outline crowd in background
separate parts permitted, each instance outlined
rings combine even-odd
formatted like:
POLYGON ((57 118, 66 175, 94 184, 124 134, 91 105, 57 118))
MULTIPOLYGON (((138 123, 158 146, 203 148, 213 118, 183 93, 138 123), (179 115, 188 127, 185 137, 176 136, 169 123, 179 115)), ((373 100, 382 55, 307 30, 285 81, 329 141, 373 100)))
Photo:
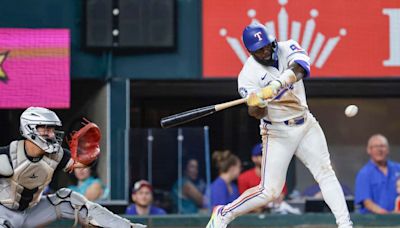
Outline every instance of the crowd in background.
MULTIPOLYGON (((129 215, 164 215, 170 213, 192 214, 197 213, 208 213, 209 209, 221 204, 225 205, 231 202, 246 190, 259 184, 261 180, 262 144, 256 144, 251 151, 251 159, 253 167, 243 171, 241 160, 229 150, 215 151, 212 155, 213 164, 218 173, 208 189, 206 182, 199 174, 199 164, 197 159, 191 157, 185 161, 182 180, 174 183, 170 192, 171 208, 162 208, 154 204, 154 188, 147 180, 140 180, 135 182, 131 190, 131 199, 132 203, 127 206, 125 213, 129 215)), ((364 214, 369 213, 381 214, 400 213, 400 164, 388 159, 390 149, 388 139, 379 133, 370 137, 367 143, 366 152, 370 159, 357 173, 353 193, 350 187, 342 185, 343 192, 347 198, 354 198, 354 204, 357 212, 364 214)), ((95 168, 81 168, 75 170, 73 174, 74 184, 67 187, 82 194, 90 200, 103 200, 108 198, 109 188, 103 184, 96 174, 95 168)), ((269 212, 300 213, 296 209, 288 205, 285 200, 291 199, 285 184, 280 197, 273 202, 252 212, 269 212)), ((304 190, 300 196, 304 198, 322 199, 322 195, 317 182, 304 190)), ((47 189, 46 194, 52 191, 47 189)))
MULTIPOLYGON (((183 181, 182 182, 182 192, 179 196, 178 182, 174 184, 172 191, 174 206, 173 213, 177 213, 177 207, 178 199, 181 198, 181 213, 199 213, 220 204, 227 204, 231 202, 246 190, 259 184, 261 179, 262 148, 262 144, 256 144, 251 151, 251 160, 254 165, 252 168, 242 171, 242 165, 240 159, 229 150, 216 151, 212 154, 213 166, 218 170, 218 174, 211 184, 210 188, 206 189, 205 181, 199 176, 198 161, 194 159, 190 159, 186 162, 183 181)), ((347 199, 354 199, 354 205, 357 213, 374 213, 378 214, 395 213, 400 211, 400 164, 388 159, 389 151, 389 143, 386 137, 380 134, 376 134, 371 136, 367 143, 366 152, 370 159, 361 169, 357 174, 353 193, 350 187, 342 184, 343 191, 347 199)), ((288 193, 285 185, 279 198, 270 204, 253 212, 270 212, 299 213, 299 211, 287 204, 286 200, 290 201, 291 197, 288 193), (273 210, 277 208, 281 208, 278 210, 273 210)), ((308 199, 322 199, 323 196, 317 183, 306 188, 301 194, 301 197, 308 199)))

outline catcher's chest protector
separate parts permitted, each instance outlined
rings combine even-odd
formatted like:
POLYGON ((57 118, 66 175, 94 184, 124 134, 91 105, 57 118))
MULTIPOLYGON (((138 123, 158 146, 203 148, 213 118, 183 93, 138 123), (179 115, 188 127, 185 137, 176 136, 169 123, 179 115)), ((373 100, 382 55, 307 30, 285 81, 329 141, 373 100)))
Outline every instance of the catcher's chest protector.
POLYGON ((24 140, 14 141, 10 144, 10 156, 13 167, 14 173, 10 178, 0 178, 0 203, 9 208, 15 210, 23 210, 35 206, 39 201, 44 189, 51 181, 54 171, 61 160, 64 151, 61 148, 58 152, 51 154, 45 154, 42 159, 34 162, 31 161, 27 158, 24 147, 24 140))

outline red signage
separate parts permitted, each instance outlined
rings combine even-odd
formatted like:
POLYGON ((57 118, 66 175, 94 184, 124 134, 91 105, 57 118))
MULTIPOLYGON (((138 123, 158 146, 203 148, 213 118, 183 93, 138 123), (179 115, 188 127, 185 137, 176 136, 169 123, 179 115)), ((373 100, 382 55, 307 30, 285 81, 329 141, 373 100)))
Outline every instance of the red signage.
POLYGON ((317 77, 391 77, 400 76, 400 1, 386 0, 372 0, 368 1, 356 0, 344 0, 329 1, 323 0, 223 0, 203 0, 203 71, 204 77, 237 77, 248 54, 241 40, 241 34, 244 27, 253 21, 257 21, 265 25, 276 37, 278 41, 292 39, 296 40, 308 53, 312 62, 312 76, 317 77))

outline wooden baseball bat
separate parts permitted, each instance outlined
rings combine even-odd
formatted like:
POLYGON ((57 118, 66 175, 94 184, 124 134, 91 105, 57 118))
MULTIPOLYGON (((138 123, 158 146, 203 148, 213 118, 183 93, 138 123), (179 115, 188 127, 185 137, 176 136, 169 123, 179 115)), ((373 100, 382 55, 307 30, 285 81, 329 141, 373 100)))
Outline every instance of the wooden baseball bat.
POLYGON ((231 101, 222 103, 194 109, 173 115, 166 117, 165 117, 161 119, 161 126, 164 128, 168 128, 183 124, 192 121, 212 114, 219 111, 235 106, 241 104, 246 103, 246 98, 240 98, 242 99, 238 99, 231 101))

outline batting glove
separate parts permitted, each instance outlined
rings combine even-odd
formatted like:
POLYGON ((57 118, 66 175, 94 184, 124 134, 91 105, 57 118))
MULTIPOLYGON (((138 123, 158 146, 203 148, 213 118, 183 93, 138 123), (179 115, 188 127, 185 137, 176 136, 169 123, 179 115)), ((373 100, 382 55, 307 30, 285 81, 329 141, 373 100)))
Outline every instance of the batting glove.
POLYGON ((259 93, 251 93, 248 98, 247 101, 247 105, 250 106, 254 107, 265 108, 267 106, 267 102, 262 99, 258 94, 259 93))
POLYGON ((257 93, 258 97, 262 98, 263 99, 270 99, 276 96, 281 88, 282 88, 282 83, 278 80, 273 80, 275 81, 271 81, 267 86, 263 88, 257 93))

